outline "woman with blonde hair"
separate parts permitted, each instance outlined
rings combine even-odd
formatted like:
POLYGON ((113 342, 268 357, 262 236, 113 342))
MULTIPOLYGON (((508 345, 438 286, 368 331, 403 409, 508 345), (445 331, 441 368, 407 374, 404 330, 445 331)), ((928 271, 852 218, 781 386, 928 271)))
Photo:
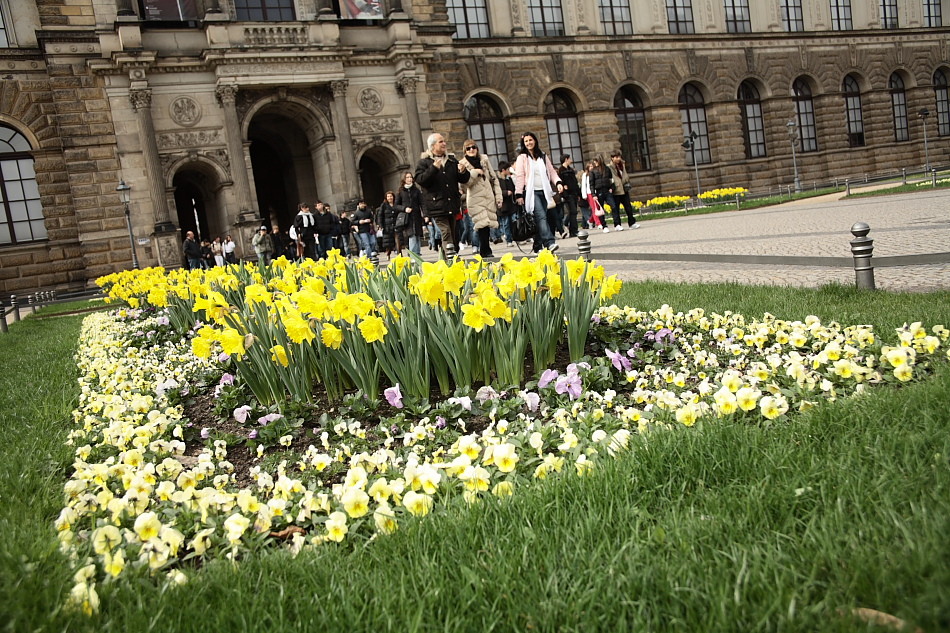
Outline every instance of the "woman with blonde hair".
POLYGON ((492 228, 498 228, 498 211, 502 204, 503 198, 499 180, 489 161, 488 157, 480 154, 477 143, 471 139, 465 139, 463 146, 465 156, 459 163, 470 172, 471 178, 461 186, 466 195, 466 203, 469 215, 476 231, 479 253, 484 258, 492 256, 490 233, 492 228))

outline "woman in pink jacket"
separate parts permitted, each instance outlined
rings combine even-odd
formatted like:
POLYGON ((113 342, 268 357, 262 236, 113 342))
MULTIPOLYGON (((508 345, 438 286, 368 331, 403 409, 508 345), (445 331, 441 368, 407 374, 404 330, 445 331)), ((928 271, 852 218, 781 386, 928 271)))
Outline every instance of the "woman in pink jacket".
POLYGON ((548 210, 557 208, 554 198, 555 191, 560 194, 563 188, 559 176, 550 159, 540 148, 536 135, 530 131, 522 135, 519 147, 520 152, 515 163, 515 199, 518 204, 523 204, 527 213, 532 213, 535 219, 536 231, 534 242, 534 253, 546 248, 552 252, 558 249, 548 217, 548 210))

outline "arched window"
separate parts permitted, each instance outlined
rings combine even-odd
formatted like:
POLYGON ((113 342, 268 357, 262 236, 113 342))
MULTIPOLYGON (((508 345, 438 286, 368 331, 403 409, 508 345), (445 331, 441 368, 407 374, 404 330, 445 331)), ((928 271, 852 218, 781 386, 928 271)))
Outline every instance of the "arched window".
POLYGON ((937 131, 939 136, 945 136, 950 135, 950 95, 948 95, 948 83, 946 73, 942 70, 937 70, 933 76, 933 81, 937 114, 937 131))
POLYGON ((577 114, 577 110, 571 95, 564 89, 555 89, 548 94, 544 102, 544 114, 550 145, 550 154, 552 163, 557 164, 562 154, 569 154, 575 163, 582 164, 583 159, 577 114))
POLYGON ((459 39, 476 38, 485 38, 490 37, 489 23, 486 5, 486 0, 448 0, 446 4, 450 20, 456 27, 455 37, 459 39))
POLYGON ((706 164, 711 162, 706 114, 704 100, 699 88, 692 84, 687 84, 681 89, 678 100, 680 107, 683 134, 686 139, 690 139, 686 154, 686 165, 698 164, 706 164))
POLYGON ((805 78, 798 78, 793 85, 793 99, 795 106, 797 122, 800 135, 800 152, 812 152, 818 150, 813 98, 811 89, 805 78))
POLYGON ((650 155, 645 112, 640 97, 632 86, 623 86, 614 98, 614 107, 618 122, 621 152, 629 171, 646 171, 651 169, 650 155))
POLYGON ((909 131, 905 85, 903 80, 898 73, 894 73, 890 76, 889 83, 889 87, 891 98, 894 127, 895 141, 909 141, 909 131))
POLYGON ((861 147, 865 145, 865 138, 863 124, 863 118, 860 89, 856 80, 853 75, 847 75, 844 79, 842 86, 842 92, 844 96, 847 122, 849 147, 861 147))
POLYGON ((0 220, 0 245, 23 243, 47 239, 47 234, 34 167, 34 160, 30 152, 32 148, 26 138, 12 127, 0 124, 0 206, 3 210, 0 220))
POLYGON ((468 136, 479 144, 480 152, 488 157, 495 169, 501 160, 510 161, 506 138, 504 117, 501 108, 493 98, 483 95, 475 95, 466 102, 463 108, 463 117, 467 125, 468 136))
POLYGON ((758 90, 751 81, 743 81, 739 88, 737 98, 741 114, 746 158, 748 159, 766 157, 766 149, 761 99, 758 90))

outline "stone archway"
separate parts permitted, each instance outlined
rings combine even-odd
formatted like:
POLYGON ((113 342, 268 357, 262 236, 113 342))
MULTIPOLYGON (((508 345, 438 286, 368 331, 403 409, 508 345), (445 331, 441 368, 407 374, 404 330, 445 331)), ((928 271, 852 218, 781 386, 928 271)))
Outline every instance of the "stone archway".
POLYGON ((397 190, 402 175, 408 168, 394 151, 383 145, 377 145, 366 150, 359 159, 358 169, 362 196, 370 207, 376 208, 383 202, 386 190, 397 190))
POLYGON ((200 160, 183 164, 177 169, 172 179, 178 224, 183 235, 189 230, 193 231, 203 239, 212 239, 229 231, 230 225, 221 201, 221 183, 214 169, 200 160))

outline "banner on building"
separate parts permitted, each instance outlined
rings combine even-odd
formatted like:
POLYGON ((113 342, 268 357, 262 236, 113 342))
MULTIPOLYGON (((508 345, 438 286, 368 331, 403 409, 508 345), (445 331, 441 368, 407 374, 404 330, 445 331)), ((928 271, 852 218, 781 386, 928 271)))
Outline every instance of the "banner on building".
POLYGON ((382 8, 379 0, 340 0, 340 17, 343 19, 380 19, 384 17, 382 8))

